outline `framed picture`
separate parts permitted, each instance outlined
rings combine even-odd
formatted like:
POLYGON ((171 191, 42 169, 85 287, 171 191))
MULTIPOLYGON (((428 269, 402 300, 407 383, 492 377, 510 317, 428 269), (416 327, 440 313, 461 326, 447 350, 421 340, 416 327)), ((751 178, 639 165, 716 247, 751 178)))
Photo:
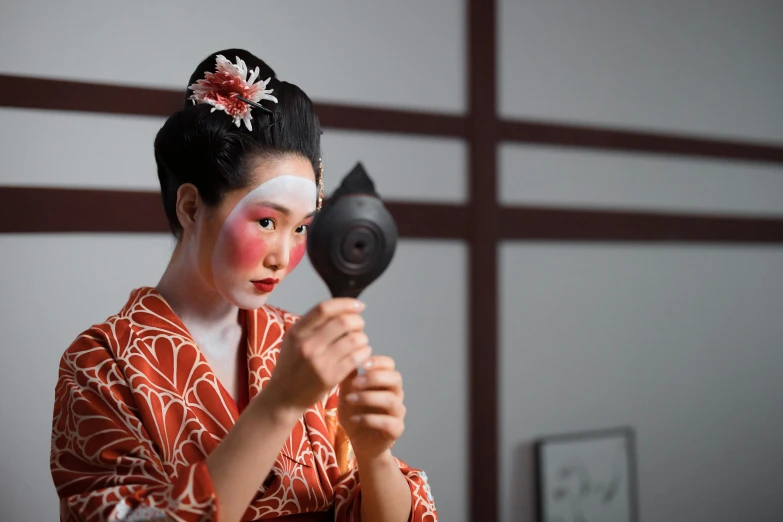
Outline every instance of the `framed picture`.
POLYGON ((538 439, 535 444, 535 452, 538 522, 638 522, 637 489, 635 454, 635 436, 632 428, 618 428, 602 431, 549 436, 538 439))

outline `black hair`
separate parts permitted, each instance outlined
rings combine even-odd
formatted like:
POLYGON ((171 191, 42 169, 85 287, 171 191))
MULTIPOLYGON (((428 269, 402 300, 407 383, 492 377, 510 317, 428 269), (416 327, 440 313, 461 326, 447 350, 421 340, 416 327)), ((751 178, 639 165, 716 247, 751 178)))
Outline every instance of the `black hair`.
POLYGON ((198 189, 201 199, 206 205, 215 206, 221 202, 226 193, 249 186, 251 169, 255 160, 292 154, 302 156, 311 162, 315 173, 319 177, 320 149, 320 124, 312 102, 306 94, 294 84, 278 80, 273 70, 263 61, 246 50, 238 49, 227 49, 212 54, 200 63, 189 80, 183 108, 169 117, 155 138, 154 149, 164 208, 172 231, 177 238, 183 231, 176 212, 177 192, 182 184, 191 183, 198 189), (256 107, 252 107, 252 130, 248 130, 242 122, 237 128, 232 117, 222 110, 212 111, 213 107, 205 103, 193 104, 189 97, 193 94, 189 87, 208 72, 215 72, 217 55, 222 55, 234 64, 237 59, 244 60, 249 72, 259 67, 261 80, 272 78, 266 88, 271 89, 278 102, 262 100, 262 106, 270 110, 271 114, 256 107))

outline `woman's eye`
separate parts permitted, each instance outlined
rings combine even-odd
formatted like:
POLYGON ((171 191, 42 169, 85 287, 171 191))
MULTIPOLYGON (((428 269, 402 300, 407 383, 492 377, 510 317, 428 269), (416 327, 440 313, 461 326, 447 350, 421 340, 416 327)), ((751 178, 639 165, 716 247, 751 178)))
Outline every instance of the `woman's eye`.
POLYGON ((309 228, 309 225, 300 225, 300 226, 296 228, 295 232, 298 234, 305 234, 309 228))
POLYGON ((273 220, 269 218, 263 218, 258 221, 260 226, 265 229, 272 230, 274 229, 274 225, 275 225, 273 220))

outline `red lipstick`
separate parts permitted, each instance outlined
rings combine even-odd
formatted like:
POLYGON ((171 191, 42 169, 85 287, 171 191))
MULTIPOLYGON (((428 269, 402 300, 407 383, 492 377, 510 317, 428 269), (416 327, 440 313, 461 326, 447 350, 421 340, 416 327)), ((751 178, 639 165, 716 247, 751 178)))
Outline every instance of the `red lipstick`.
POLYGON ((275 286, 280 280, 272 278, 268 278, 263 280, 257 281, 252 281, 252 284, 260 291, 265 293, 269 293, 273 291, 275 286))

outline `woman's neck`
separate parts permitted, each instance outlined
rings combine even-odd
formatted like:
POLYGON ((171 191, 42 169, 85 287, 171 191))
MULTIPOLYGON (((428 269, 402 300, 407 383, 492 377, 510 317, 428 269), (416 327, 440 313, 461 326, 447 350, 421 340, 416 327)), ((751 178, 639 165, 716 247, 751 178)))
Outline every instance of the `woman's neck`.
POLYGON ((199 350, 206 359, 214 375, 236 400, 241 396, 243 383, 237 376, 242 335, 242 327, 239 322, 238 307, 226 301, 219 293, 209 286, 199 273, 197 250, 193 242, 183 238, 176 247, 169 264, 156 288, 188 330, 199 350))
POLYGON ((239 326, 238 307, 228 302, 213 288, 207 285, 198 270, 197 248, 184 237, 179 242, 163 275, 156 288, 194 337, 199 344, 206 342, 214 349, 221 345, 239 326))

